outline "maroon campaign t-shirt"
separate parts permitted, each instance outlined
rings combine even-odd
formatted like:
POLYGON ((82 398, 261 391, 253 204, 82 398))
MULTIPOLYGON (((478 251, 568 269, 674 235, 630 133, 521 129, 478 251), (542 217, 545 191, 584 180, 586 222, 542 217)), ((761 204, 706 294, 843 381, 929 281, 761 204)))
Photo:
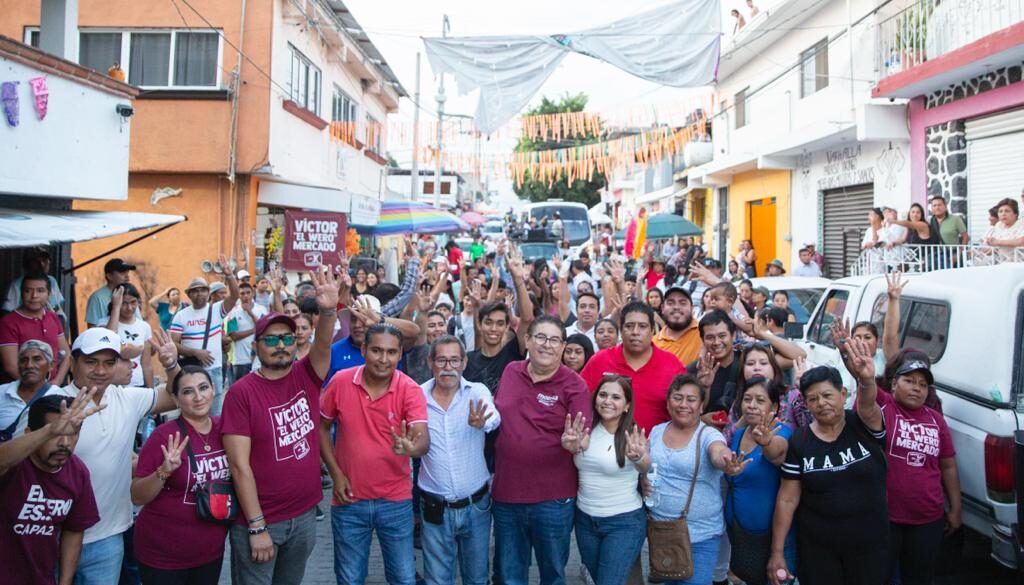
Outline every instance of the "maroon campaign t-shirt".
POLYGON ((563 364, 551 378, 535 384, 527 371, 527 361, 516 361, 507 366, 501 379, 495 399, 495 405, 501 416, 501 425, 496 444, 496 469, 492 488, 494 500, 503 503, 527 504, 566 498, 575 498, 577 494, 577 472, 572 455, 560 445, 567 413, 574 416, 581 411, 587 418, 589 427, 592 416, 591 396, 582 378, 563 364))
MULTIPOLYGON (((195 504, 195 488, 198 481, 230 480, 230 471, 226 454, 221 442, 222 424, 220 417, 212 417, 213 425, 208 435, 201 435, 183 418, 195 458, 198 474, 193 474, 185 451, 182 455, 182 464, 172 473, 155 499, 143 507, 137 518, 134 531, 134 545, 136 558, 147 566, 168 570, 184 569, 209 563, 223 556, 228 527, 200 520, 197 515, 195 504), (204 449, 208 443, 210 450, 204 449)), ((148 477, 161 466, 164 459, 161 446, 166 446, 169 437, 180 431, 177 422, 172 420, 157 427, 140 451, 134 478, 148 477)))
POLYGON ((57 473, 49 473, 38 468, 27 458, 0 477, 0 568, 3 572, 2 582, 6 585, 35 585, 55 583, 55 572, 58 565, 61 530, 81 532, 100 521, 87 467, 73 454, 57 473))
MULTIPOLYGON (((287 377, 272 381, 257 375, 248 375, 232 385, 226 395, 222 415, 222 434, 246 436, 251 438, 250 465, 253 473, 263 514, 267 523, 272 524, 294 518, 308 511, 321 501, 319 430, 319 393, 323 380, 318 376, 307 357, 294 363, 287 377)), ((239 513, 238 524, 246 524, 245 513, 239 513)))
POLYGON ((941 481, 940 458, 955 457, 955 450, 949 430, 942 414, 927 406, 912 410, 901 406, 890 393, 879 389, 876 400, 882 410, 886 428, 885 451, 888 463, 887 472, 887 496, 890 520, 898 524, 919 525, 933 522, 944 516, 944 494, 941 481))

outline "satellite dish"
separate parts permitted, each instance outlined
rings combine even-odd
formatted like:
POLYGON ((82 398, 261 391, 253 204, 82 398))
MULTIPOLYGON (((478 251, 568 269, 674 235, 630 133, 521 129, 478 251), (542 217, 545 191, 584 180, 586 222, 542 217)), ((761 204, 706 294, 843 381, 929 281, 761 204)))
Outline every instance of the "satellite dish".
POLYGON ((204 273, 208 273, 214 271, 214 266, 212 262, 208 260, 201 261, 201 269, 204 273))

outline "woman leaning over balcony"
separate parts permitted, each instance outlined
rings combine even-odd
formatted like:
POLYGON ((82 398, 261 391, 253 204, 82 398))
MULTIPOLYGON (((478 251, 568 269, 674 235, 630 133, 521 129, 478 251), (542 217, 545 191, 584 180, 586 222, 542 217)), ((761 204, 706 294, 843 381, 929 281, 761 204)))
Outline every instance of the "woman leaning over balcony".
POLYGON ((1018 261, 1024 258, 1024 254, 1015 254, 1014 248, 1024 247, 1024 224, 1019 219, 1019 210, 1018 203, 1010 198, 1005 198, 997 204, 998 221, 986 234, 983 241, 985 245, 995 247, 998 260, 1002 262, 1018 261))

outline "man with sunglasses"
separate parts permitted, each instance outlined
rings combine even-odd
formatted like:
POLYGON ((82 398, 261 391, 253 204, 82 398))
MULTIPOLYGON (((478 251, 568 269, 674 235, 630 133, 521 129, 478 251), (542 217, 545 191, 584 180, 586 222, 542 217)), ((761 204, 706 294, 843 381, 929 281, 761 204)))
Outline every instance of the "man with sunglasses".
POLYGON ((489 487, 489 475, 483 453, 485 434, 498 428, 501 420, 486 386, 466 380, 462 375, 466 362, 466 349, 456 337, 446 334, 431 341, 428 362, 434 377, 422 385, 427 407, 430 448, 421 460, 418 481, 422 519, 422 544, 426 583, 430 585, 455 583, 456 565, 461 571, 464 583, 486 583, 489 577, 488 566, 491 521, 489 487))
POLYGON ((313 343, 308 356, 296 361, 295 321, 280 313, 271 313, 256 321, 254 335, 260 368, 232 385, 226 397, 222 424, 224 447, 229 459, 232 478, 241 509, 238 522, 230 531, 233 582, 244 585, 297 585, 302 582, 307 559, 315 545, 315 508, 322 498, 318 433, 320 388, 329 368, 331 338, 337 313, 339 282, 335 274, 326 271, 313 273, 315 296, 320 312, 313 343))

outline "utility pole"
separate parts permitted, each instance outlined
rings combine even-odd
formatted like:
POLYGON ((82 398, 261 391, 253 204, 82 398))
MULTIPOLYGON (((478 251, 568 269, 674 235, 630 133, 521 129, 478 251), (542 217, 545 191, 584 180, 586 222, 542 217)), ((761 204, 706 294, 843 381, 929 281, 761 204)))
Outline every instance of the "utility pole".
POLYGON ((419 163, 418 159, 420 151, 419 123, 420 117, 420 84, 421 62, 421 54, 417 51, 416 58, 416 77, 414 99, 414 118, 413 141, 413 147, 411 167, 411 200, 416 201, 419 197, 419 163))
MULTIPOLYGON (((442 72, 439 76, 439 84, 438 93, 436 97, 438 116, 436 161, 435 175, 434 180, 434 204, 435 208, 440 208, 440 201, 442 170, 443 136, 443 128, 444 106, 446 99, 444 84, 444 76, 442 72)), ((442 21, 442 37, 446 39, 450 26, 449 17, 445 14, 442 21)))

